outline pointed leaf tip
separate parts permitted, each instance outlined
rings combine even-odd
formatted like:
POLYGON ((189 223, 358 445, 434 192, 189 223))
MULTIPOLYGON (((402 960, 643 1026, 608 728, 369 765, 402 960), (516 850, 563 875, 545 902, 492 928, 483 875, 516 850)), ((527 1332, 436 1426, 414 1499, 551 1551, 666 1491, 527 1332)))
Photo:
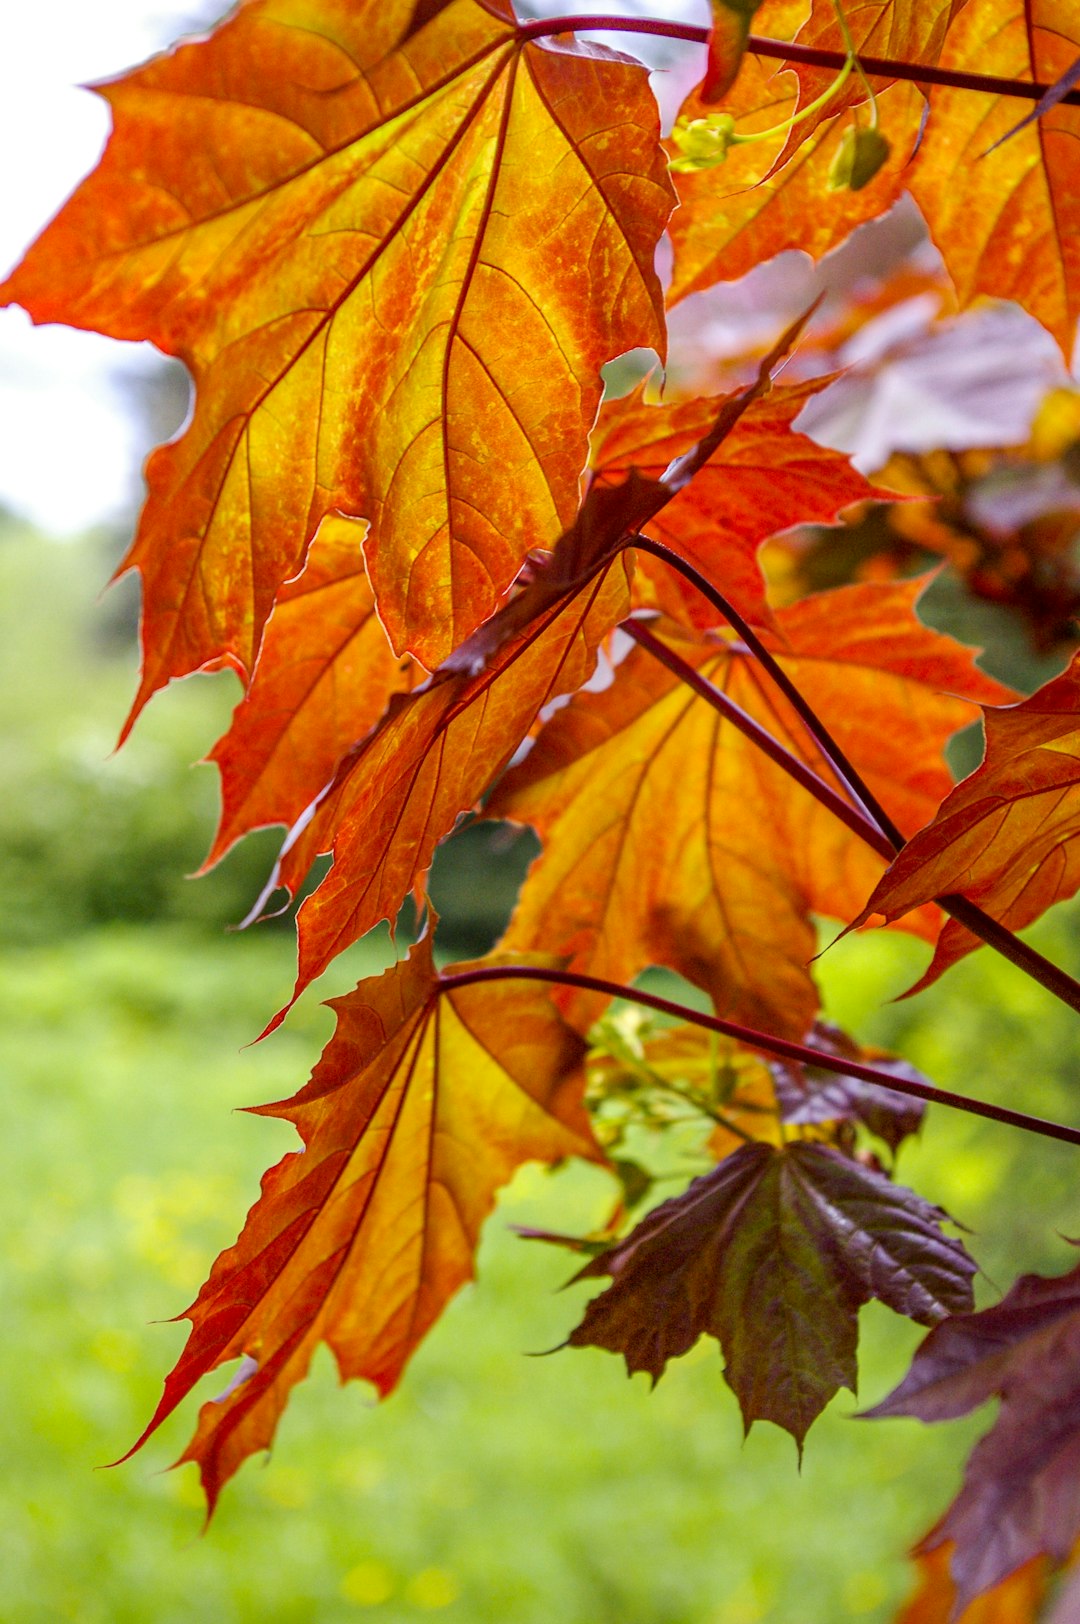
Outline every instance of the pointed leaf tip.
POLYGON ((223 1484, 250 1454, 269 1447, 293 1386, 305 1377, 317 1344, 329 1344, 343 1379, 364 1378, 383 1396, 393 1389, 409 1358, 451 1297, 474 1273, 474 1250, 497 1191, 527 1159, 552 1163, 569 1156, 599 1157, 582 1103, 582 1041, 563 1024, 543 990, 522 980, 444 988, 435 972, 428 935, 399 963, 332 1003, 338 1026, 308 1084, 293 1099, 260 1108, 260 1113, 293 1123, 305 1145, 270 1169, 237 1243, 219 1257, 189 1314, 191 1334, 139 1446, 208 1371, 237 1358, 241 1363, 227 1387, 201 1409, 196 1433, 181 1459, 197 1462, 211 1508, 223 1484))
POLYGON ((946 1215, 913 1193, 828 1147, 803 1143, 777 1150, 765 1145, 742 1146, 681 1195, 654 1209, 625 1240, 588 1263, 577 1278, 611 1277, 612 1284, 591 1302, 567 1345, 594 1345, 622 1353, 629 1371, 647 1370, 656 1382, 669 1359, 686 1352, 703 1332, 716 1336, 725 1357, 725 1378, 736 1393, 747 1429, 758 1419, 769 1419, 789 1431, 800 1448, 808 1429, 841 1386, 856 1390, 857 1309, 873 1297, 924 1325, 970 1307, 974 1265, 960 1242, 940 1232, 946 1215))

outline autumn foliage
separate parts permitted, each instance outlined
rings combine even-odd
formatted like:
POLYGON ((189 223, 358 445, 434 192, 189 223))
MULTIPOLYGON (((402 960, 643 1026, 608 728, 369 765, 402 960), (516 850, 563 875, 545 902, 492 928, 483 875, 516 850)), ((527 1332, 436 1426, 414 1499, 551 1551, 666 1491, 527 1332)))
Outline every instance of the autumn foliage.
MULTIPOLYGON (((321 855, 333 864, 299 909, 298 995, 346 947, 414 900, 426 925, 407 957, 334 1003, 338 1028, 305 1087, 262 1112, 292 1122, 303 1143, 266 1174, 260 1198, 188 1311, 192 1333, 145 1437, 208 1370, 240 1360, 226 1393, 203 1408, 183 1460, 197 1461, 210 1505, 246 1456, 271 1445, 278 1418, 319 1343, 384 1395, 472 1268, 479 1231, 498 1190, 524 1161, 585 1157, 613 1169, 619 1194, 604 1234, 542 1237, 588 1255, 581 1275, 606 1282, 568 1342, 609 1348, 655 1378, 705 1332, 716 1337, 745 1421, 774 1420, 799 1441, 839 1387, 855 1388, 858 1309, 872 1298, 932 1329, 908 1376, 875 1415, 950 1416, 1002 1395, 1002 1411, 924 1558, 924 1596, 907 1617, 933 1619, 1006 1581, 1005 1618, 1029 1617, 1080 1534, 1080 1348, 1076 1278, 1021 1280, 996 1307, 973 1313, 973 1261, 944 1213, 893 1178, 897 1150, 935 1097, 1080 1143, 1080 1132, 939 1092, 909 1066, 822 1025, 813 968, 818 917, 909 930, 934 948, 923 985, 984 940, 1078 1009, 1080 988, 1012 935, 1080 886, 1080 682, 1075 665, 1022 701, 917 614, 924 581, 901 572, 921 544, 974 580, 967 510, 924 466, 893 464, 873 480, 797 425, 832 386, 839 340, 925 288, 894 278, 868 303, 805 316, 695 384, 654 378, 603 402, 602 367, 634 348, 665 354, 666 311, 790 248, 820 258, 911 192, 945 268, 929 277, 943 318, 986 298, 1017 300, 1070 355, 1080 304, 1080 107, 1074 91, 1080 15, 1066 0, 887 0, 857 7, 715 0, 715 31, 624 18, 610 47, 583 42, 570 20, 518 22, 507 0, 245 0, 214 33, 103 87, 114 129, 102 160, 0 291, 34 316, 152 343, 186 363, 196 386, 191 422, 148 462, 148 498, 126 565, 141 574, 143 671, 131 718, 170 680, 228 666, 245 686, 228 733, 213 748, 223 805, 207 866, 256 827, 289 830, 265 893, 298 894, 321 855), (436 849, 468 815, 531 826, 543 844, 501 945, 484 960, 446 965, 424 887, 436 849), (622 1147, 625 1130, 675 1096, 700 1124, 701 1176, 661 1203, 622 1147), (818 592, 788 532, 897 501, 894 543, 818 592), (700 77, 666 141, 634 31, 698 43, 700 77), (944 758, 949 737, 985 715, 986 758, 957 786, 944 758), (708 994, 711 1016, 632 987, 655 964, 708 994)), ((1042 644, 1072 636, 1061 547, 1016 523, 994 591, 1028 615, 1042 644), (1038 608, 1025 585, 1048 558, 1061 585, 1038 608)))

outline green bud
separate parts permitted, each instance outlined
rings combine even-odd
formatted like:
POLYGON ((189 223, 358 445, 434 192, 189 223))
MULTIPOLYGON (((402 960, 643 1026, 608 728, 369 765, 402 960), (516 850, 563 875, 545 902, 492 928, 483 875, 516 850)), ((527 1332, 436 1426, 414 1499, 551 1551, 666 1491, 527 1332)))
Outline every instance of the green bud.
POLYGON ((888 140, 876 129, 853 126, 846 131, 831 165, 828 180, 829 189, 858 191, 867 185, 876 175, 889 157, 891 149, 888 140))
POLYGON ((672 133, 672 139, 682 155, 670 164, 675 172, 690 172, 716 166, 725 160, 729 149, 736 139, 734 118, 728 113, 718 113, 699 119, 678 121, 672 133))

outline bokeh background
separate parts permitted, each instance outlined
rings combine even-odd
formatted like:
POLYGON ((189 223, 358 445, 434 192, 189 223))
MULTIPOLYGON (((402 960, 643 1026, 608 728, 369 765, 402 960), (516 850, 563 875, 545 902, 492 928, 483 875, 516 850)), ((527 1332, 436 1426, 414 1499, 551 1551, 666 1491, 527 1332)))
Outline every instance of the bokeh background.
MULTIPOLYGON (((466 1624, 819 1624, 890 1620, 913 1580, 903 1554, 955 1492, 964 1451, 989 1417, 938 1427, 856 1421, 857 1400, 842 1393, 810 1436, 800 1474, 790 1438, 763 1424, 745 1440, 715 1345, 706 1339, 652 1390, 598 1350, 552 1352, 580 1316, 587 1286, 563 1290, 573 1259, 513 1236, 511 1223, 588 1230, 607 1212, 613 1190, 596 1169, 523 1170, 486 1228, 478 1284, 460 1295, 383 1407, 356 1385, 341 1390, 325 1352, 291 1402, 271 1460, 244 1468, 205 1534, 194 1468, 166 1472, 194 1424, 194 1400, 132 1462, 103 1471, 139 1434, 183 1339, 182 1312, 257 1193, 260 1172, 292 1145, 285 1125, 236 1114, 236 1108, 292 1093, 304 1080, 332 1026, 320 1001, 384 965, 394 950, 385 935, 353 948, 265 1045, 247 1047, 290 988, 295 957, 289 922, 229 933, 259 889, 276 844, 272 834, 249 841, 207 878, 191 882, 214 827, 215 773, 196 763, 227 724, 238 689, 229 675, 185 681, 153 704, 120 755, 111 752, 134 682, 137 594, 129 581, 100 597, 131 532, 142 453, 181 422, 188 404, 183 373, 147 353, 28 326, 8 312, 0 371, 5 509, 0 522, 0 1057, 9 1147, 0 1188, 3 1288, 0 1520, 0 1618, 173 1624, 372 1619, 395 1624, 437 1615, 466 1624)), ((896 936, 850 937, 820 961, 829 1014, 865 1039, 897 1047, 941 1085, 1076 1121, 1078 1045, 1069 1013, 985 951, 913 1002, 890 1002, 920 971, 926 950, 896 936)), ((969 1226, 987 1303, 1022 1270, 1063 1271, 1072 1261, 1061 1235, 1080 1232, 1077 1152, 940 1110, 901 1156, 900 1175, 969 1226)), ((457 837, 441 856, 435 884, 452 956, 482 950, 498 932, 530 847, 485 828, 457 837)), ((56 23, 5 59, 25 98, 30 61, 63 81, 112 71, 208 13, 130 2, 128 46, 70 13, 94 60, 76 60, 56 23)), ((921 1332, 876 1307, 863 1312, 862 1402, 873 1403, 898 1380, 921 1332)), ((1000 612, 993 621, 1002 674, 1033 686, 1066 654, 1033 656, 1022 625, 1000 612)), ((78 175, 64 172, 6 213, 8 233, 31 232, 78 175)), ((1043 950, 1080 973, 1080 931, 1067 908, 1032 933, 1043 950)), ((24 147, 44 143, 41 105, 63 120, 44 78, 21 112, 24 147)), ((971 607, 941 587, 938 616, 967 626, 971 607)), ((722 329, 754 303, 738 293, 714 317, 722 329)), ((101 138, 84 110, 84 160, 101 138)))

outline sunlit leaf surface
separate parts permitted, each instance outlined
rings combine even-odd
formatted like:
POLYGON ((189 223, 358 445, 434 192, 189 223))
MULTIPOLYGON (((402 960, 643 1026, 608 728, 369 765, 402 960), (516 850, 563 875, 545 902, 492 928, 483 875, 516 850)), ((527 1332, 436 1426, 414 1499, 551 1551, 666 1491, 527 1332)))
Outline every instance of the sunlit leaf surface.
POLYGON ((150 460, 148 502, 128 563, 142 572, 145 598, 143 676, 136 707, 169 678, 221 660, 249 672, 278 587, 297 570, 321 518, 336 509, 369 519, 368 570, 392 643, 434 666, 493 609, 530 547, 552 543, 572 521, 604 361, 638 344, 664 348, 660 293, 651 258, 672 202, 645 73, 620 59, 519 41, 504 7, 456 0, 424 22, 406 0, 252 0, 207 40, 184 46, 104 88, 116 129, 102 162, 0 291, 42 321, 61 319, 119 337, 148 339, 188 363, 196 379, 196 410, 188 431, 150 460))
MULTIPOLYGON (((729 722, 643 649, 635 648, 604 692, 579 695, 546 726, 526 760, 509 774, 488 807, 490 814, 532 824, 544 840, 505 942, 530 951, 541 941, 589 972, 626 981, 650 963, 666 964, 708 990, 719 1012, 759 1028, 802 1039, 815 1016, 818 1001, 809 965, 815 951, 814 913, 843 917, 843 902, 868 890, 883 861, 729 722)), ((948 736, 977 715, 971 699, 1008 694, 975 668, 968 650, 920 625, 912 607, 920 586, 856 587, 815 597, 777 615, 781 661, 903 829, 915 830, 952 783, 941 752, 948 736), (880 727, 881 706, 892 721, 880 727)), ((697 672, 728 695, 808 765, 830 776, 801 724, 749 655, 727 642, 672 633, 664 639, 697 672)), ((567 993, 582 1022, 596 1014, 595 999, 567 993)), ((923 916, 912 928, 934 936, 934 919, 923 916)))
POLYGON ((271 1169, 237 1243, 221 1255, 190 1311, 192 1332, 144 1438, 157 1427, 207 1371, 241 1358, 240 1381, 201 1411, 197 1433, 181 1459, 197 1461, 211 1509, 222 1484, 249 1455, 269 1446, 291 1389, 307 1372, 316 1345, 327 1342, 344 1378, 364 1378, 385 1395, 450 1297, 472 1276, 475 1246, 497 1190, 523 1161, 597 1155, 581 1100, 583 1047, 537 987, 521 982, 441 988, 427 938, 394 967, 333 1002, 338 1027, 307 1085, 292 1100, 258 1110, 293 1123, 305 1144, 271 1169))

